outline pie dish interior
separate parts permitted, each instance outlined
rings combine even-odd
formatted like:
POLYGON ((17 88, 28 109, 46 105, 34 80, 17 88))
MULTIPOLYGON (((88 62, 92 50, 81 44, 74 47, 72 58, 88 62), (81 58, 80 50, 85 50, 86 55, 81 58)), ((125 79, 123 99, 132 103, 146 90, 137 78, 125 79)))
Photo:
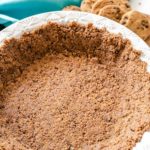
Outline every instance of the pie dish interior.
POLYGON ((132 148, 141 138, 144 132, 150 130, 150 102, 150 76, 146 69, 146 64, 140 60, 140 53, 133 49, 129 40, 123 38, 119 35, 111 34, 105 29, 97 29, 90 24, 86 26, 76 23, 60 24, 48 22, 49 23, 31 32, 26 33, 18 39, 13 38, 5 42, 4 46, 0 48, 0 141, 0 148, 12 149, 13 148, 40 150, 57 149, 91 149, 96 147, 103 150, 113 149, 114 150, 118 149, 127 150, 132 148))

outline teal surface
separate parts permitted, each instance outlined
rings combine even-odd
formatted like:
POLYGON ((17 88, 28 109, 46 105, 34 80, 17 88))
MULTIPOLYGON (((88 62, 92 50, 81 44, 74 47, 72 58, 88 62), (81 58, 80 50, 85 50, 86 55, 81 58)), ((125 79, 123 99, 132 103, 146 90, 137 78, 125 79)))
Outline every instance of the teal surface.
MULTIPOLYGON (((74 5, 79 6, 82 0, 0 0, 0 14, 8 16, 12 18, 19 19, 23 19, 23 18, 31 16, 37 14, 45 12, 61 10, 66 6, 70 5, 74 5)), ((5 18, 1 18, 1 15, 0 17, 0 24, 9 25, 15 21, 10 20, 5 18)))

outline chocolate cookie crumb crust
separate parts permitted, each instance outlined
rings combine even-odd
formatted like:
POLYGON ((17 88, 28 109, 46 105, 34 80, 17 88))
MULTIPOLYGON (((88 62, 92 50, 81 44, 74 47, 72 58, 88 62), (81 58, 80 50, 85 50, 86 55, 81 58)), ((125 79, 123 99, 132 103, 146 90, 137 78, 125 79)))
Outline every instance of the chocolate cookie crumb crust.
POLYGON ((146 70, 146 64, 140 60, 140 53, 133 49, 130 42, 119 35, 115 35, 110 33, 104 29, 97 29, 90 24, 85 26, 75 23, 61 24, 53 23, 49 23, 36 30, 25 34, 18 39, 12 39, 5 42, 4 46, 0 48, 0 141, 0 149, 5 149, 9 150, 16 149, 26 150, 29 149, 33 150, 64 149, 91 149, 96 147, 102 150, 125 150, 132 149, 141 138, 144 132, 150 130, 150 75, 146 70))

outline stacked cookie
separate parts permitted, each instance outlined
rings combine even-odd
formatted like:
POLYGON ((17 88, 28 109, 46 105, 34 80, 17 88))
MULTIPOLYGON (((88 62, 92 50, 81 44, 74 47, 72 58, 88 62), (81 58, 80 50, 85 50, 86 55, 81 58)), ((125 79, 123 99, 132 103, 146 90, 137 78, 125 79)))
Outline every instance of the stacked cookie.
POLYGON ((127 27, 136 33, 144 40, 150 45, 150 16, 144 14, 140 12, 132 10, 129 4, 129 1, 127 0, 83 0, 80 7, 74 6, 68 6, 63 9, 64 10, 69 10, 82 11, 89 12, 106 17, 120 23, 125 26, 127 27))
POLYGON ((146 15, 136 11, 130 11, 128 12, 123 15, 121 21, 120 19, 120 23, 127 27, 139 35, 140 37, 146 41, 149 38, 150 34, 150 19, 146 15))

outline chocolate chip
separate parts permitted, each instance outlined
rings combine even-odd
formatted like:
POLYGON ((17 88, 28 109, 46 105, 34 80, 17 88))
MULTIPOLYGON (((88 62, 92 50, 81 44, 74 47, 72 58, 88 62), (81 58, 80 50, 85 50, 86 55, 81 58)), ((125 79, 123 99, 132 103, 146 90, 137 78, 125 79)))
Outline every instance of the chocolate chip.
POLYGON ((144 28, 148 28, 149 26, 149 22, 147 20, 143 20, 142 19, 141 24, 144 28))
POLYGON ((126 8, 130 8, 130 5, 126 3, 126 5, 125 3, 126 8))
POLYGON ((124 21, 120 23, 123 25, 125 25, 127 23, 124 21))
POLYGON ((5 106, 1 104, 0 107, 0 109, 4 109, 5 107, 5 106))

